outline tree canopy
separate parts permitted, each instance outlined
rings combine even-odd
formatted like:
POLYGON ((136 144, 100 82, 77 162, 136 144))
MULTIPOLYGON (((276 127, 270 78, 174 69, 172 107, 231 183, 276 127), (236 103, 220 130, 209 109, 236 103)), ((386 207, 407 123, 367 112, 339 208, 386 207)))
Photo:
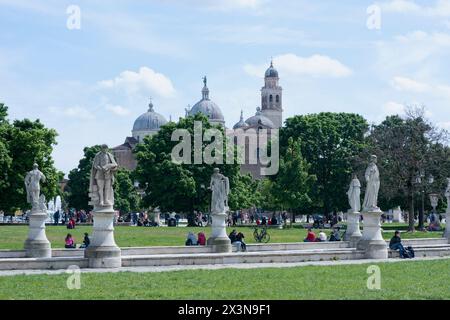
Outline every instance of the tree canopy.
POLYGON ((57 134, 55 130, 46 128, 39 120, 32 121, 28 119, 20 120, 16 120, 11 123, 7 120, 7 108, 4 104, 0 104, 0 167, 1 171, 0 176, 0 209, 10 213, 18 209, 27 209, 31 207, 26 200, 26 192, 24 184, 24 178, 27 172, 31 171, 34 163, 38 164, 40 169, 46 177, 46 181, 41 184, 41 192, 49 199, 54 197, 60 193, 59 184, 60 179, 63 177, 63 173, 57 171, 54 166, 54 162, 51 155, 56 142, 57 134))

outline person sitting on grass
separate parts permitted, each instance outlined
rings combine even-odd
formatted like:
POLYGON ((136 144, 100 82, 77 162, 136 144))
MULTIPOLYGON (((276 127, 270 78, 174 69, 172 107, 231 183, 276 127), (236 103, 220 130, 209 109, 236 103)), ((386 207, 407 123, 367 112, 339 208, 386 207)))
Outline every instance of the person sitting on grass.
POLYGON ((189 232, 187 238, 186 242, 186 246, 193 246, 197 245, 197 240, 193 232, 189 232))
POLYGON ((79 247, 82 248, 87 248, 90 244, 90 240, 88 234, 89 233, 84 233, 84 237, 83 244, 79 247))
POLYGON ((399 250, 400 256, 400 258, 409 258, 409 256, 406 251, 401 242, 400 233, 401 232, 397 230, 394 235, 391 239, 389 244, 389 248, 392 250, 399 250))
POLYGON ((204 233, 203 232, 199 232, 198 235, 198 245, 202 245, 202 246, 206 245, 206 237, 204 233))
POLYGON ((321 229, 318 236, 318 238, 316 238, 316 242, 326 242, 327 240, 327 236, 321 229))
POLYGON ((340 235, 339 232, 339 228, 335 228, 330 236, 329 242, 330 241, 341 241, 340 235))
POLYGON ((65 248, 68 249, 72 249, 76 248, 76 245, 74 240, 71 234, 70 233, 68 234, 67 235, 65 239, 65 248))
POLYGON ((304 240, 304 242, 315 242, 316 240, 316 236, 314 232, 313 232, 311 228, 309 228, 308 231, 307 236, 304 240))

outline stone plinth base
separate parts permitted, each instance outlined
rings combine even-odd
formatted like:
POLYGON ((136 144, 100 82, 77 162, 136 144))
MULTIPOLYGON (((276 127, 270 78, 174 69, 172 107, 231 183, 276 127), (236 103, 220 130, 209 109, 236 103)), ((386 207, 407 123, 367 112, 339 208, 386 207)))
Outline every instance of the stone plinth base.
POLYGON ((224 253, 232 251, 231 242, 226 232, 226 221, 227 213, 217 213, 211 215, 212 219, 212 231, 211 236, 208 240, 207 244, 212 246, 212 251, 218 253, 224 253))
POLYGON ((347 214, 347 229, 344 237, 344 241, 349 241, 351 247, 355 247, 356 249, 357 244, 361 238, 362 236, 360 229, 359 221, 360 219, 360 213, 358 212, 354 212, 350 209, 347 214))
POLYGON ((91 268, 120 268, 122 263, 121 258, 121 251, 115 242, 114 237, 114 223, 115 213, 111 206, 108 208, 95 208, 93 214, 94 223, 93 226, 93 232, 90 245, 85 251, 85 258, 89 259, 88 266, 91 268))
POLYGON ((45 229, 45 222, 47 218, 47 213, 41 212, 30 213, 29 220, 29 233, 24 245, 24 248, 26 252, 26 256, 32 258, 50 258, 52 255, 51 245, 46 236, 45 229))
POLYGON ((450 244, 450 211, 448 208, 447 211, 445 215, 446 217, 446 225, 444 235, 444 237, 446 237, 449 241, 450 244))
POLYGON ((372 209, 371 211, 362 211, 363 219, 363 230, 361 240, 357 243, 357 248, 361 250, 365 250, 365 258, 372 259, 388 259, 388 250, 387 245, 385 241, 382 236, 380 219, 382 214, 382 211, 378 209, 372 209))

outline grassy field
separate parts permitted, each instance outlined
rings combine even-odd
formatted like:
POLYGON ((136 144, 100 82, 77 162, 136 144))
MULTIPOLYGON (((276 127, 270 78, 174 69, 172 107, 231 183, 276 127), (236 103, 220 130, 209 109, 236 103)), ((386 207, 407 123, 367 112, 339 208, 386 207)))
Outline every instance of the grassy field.
POLYGON ((0 276, 0 299, 62 299, 66 300, 81 299, 231 299, 239 300, 256 299, 267 300, 290 299, 444 299, 450 299, 450 275, 449 271, 450 259, 445 260, 411 261, 378 264, 381 272, 381 290, 369 290, 367 286, 368 275, 367 270, 368 264, 362 265, 310 266, 305 267, 250 269, 194 270, 156 273, 81 273, 81 290, 69 290, 66 285, 69 274, 57 275, 0 276))
MULTIPOLYGON (((118 226, 115 230, 115 237, 117 244, 121 247, 158 246, 175 246, 184 244, 188 231, 192 231, 196 234, 201 231, 205 232, 207 238, 210 234, 212 228, 195 228, 179 227, 175 228, 163 227, 140 227, 118 226)), ((28 226, 23 225, 19 226, 0 226, 0 249, 22 249, 28 232, 28 226)), ((69 230, 64 226, 47 226, 46 231, 47 236, 53 248, 62 248, 64 245, 64 238, 68 232, 72 233, 78 245, 82 243, 84 232, 92 233, 92 226, 79 226, 73 230, 69 230)), ((271 243, 286 242, 301 242, 306 236, 306 230, 298 228, 285 229, 283 230, 272 228, 268 231, 271 237, 271 243)), ((401 234, 404 239, 410 238, 442 237, 442 232, 435 232, 429 233, 425 232, 405 233, 401 234)), ((227 232, 230 233, 232 229, 243 232, 247 243, 254 243, 253 235, 253 228, 249 227, 238 227, 236 228, 228 228, 227 232)), ((389 239, 393 236, 393 231, 383 233, 385 239, 389 239)), ((330 230, 323 230, 329 235, 330 230)), ((320 230, 313 230, 317 234, 320 230)))

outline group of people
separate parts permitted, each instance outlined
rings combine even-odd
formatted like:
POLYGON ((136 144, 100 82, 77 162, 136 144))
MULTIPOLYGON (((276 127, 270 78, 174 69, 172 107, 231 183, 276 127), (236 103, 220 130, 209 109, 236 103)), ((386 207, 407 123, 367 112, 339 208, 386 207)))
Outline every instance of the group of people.
POLYGON ((204 233, 203 232, 199 232, 196 238, 195 234, 193 232, 189 232, 187 238, 186 243, 185 241, 186 246, 191 246, 202 245, 202 246, 206 245, 206 237, 204 233))
POLYGON ((71 220, 76 223, 92 223, 93 217, 92 212, 87 212, 84 210, 68 210, 67 212, 63 211, 62 213, 58 210, 54 212, 53 217, 53 223, 56 227, 60 222, 60 220, 63 225, 65 224, 69 224, 71 220))
MULTIPOLYGON (((77 248, 77 246, 75 240, 71 234, 70 233, 66 235, 65 242, 65 248, 68 249, 73 249, 77 248)), ((88 233, 84 233, 84 235, 83 244, 79 247, 82 248, 87 248, 90 244, 90 239, 88 233)))
POLYGON ((309 228, 308 231, 306 238, 305 237, 304 242, 316 242, 337 241, 341 241, 341 237, 340 235, 339 228, 334 228, 329 238, 327 237, 326 233, 321 230, 320 230, 318 235, 317 235, 313 232, 311 228, 309 228))

